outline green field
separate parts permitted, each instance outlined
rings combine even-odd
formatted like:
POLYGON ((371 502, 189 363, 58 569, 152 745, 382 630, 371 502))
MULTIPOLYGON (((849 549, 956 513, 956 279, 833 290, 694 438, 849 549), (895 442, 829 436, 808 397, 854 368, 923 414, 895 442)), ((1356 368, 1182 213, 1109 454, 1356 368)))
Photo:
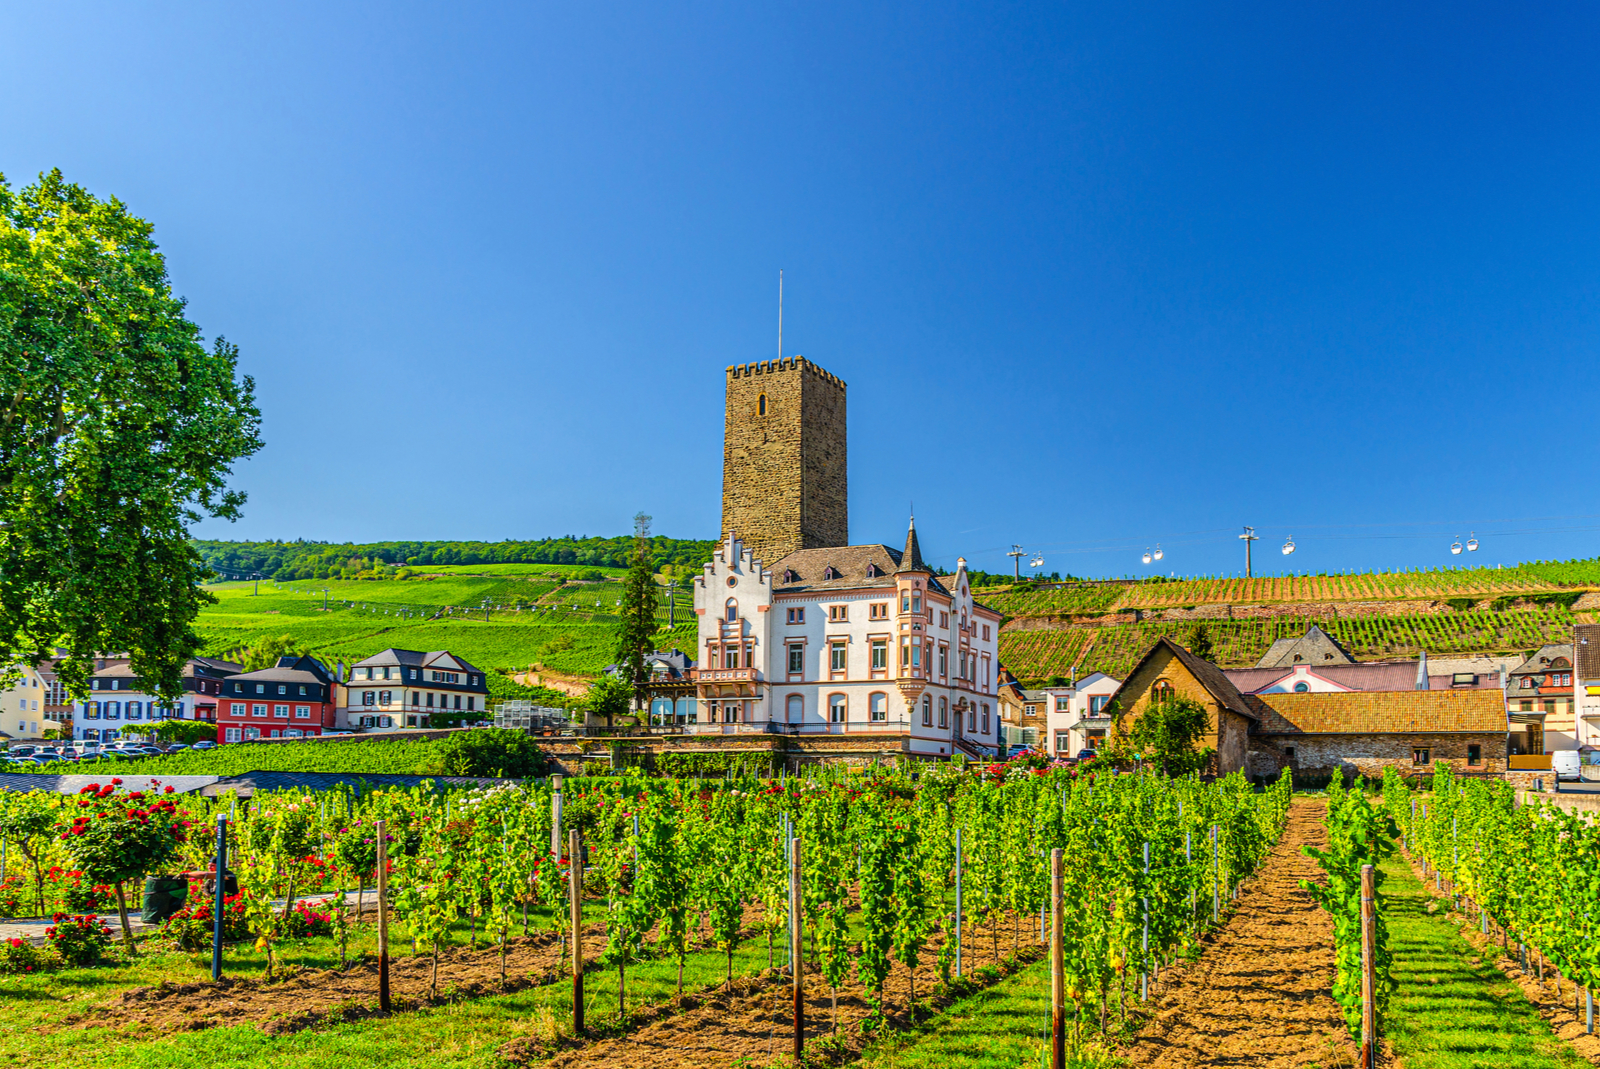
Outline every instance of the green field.
MULTIPOLYGON (((403 580, 337 580, 270 583, 233 582, 209 585, 219 602, 202 610, 197 625, 210 655, 263 639, 289 635, 326 661, 354 662, 390 647, 423 650, 449 649, 484 669, 507 671, 537 664, 558 672, 594 675, 614 660, 617 603, 623 586, 616 582, 557 583, 537 577, 447 575, 403 580)), ((663 632, 660 645, 694 646, 692 596, 683 588, 675 592, 677 632, 663 632)), ((664 589, 658 616, 664 628, 668 615, 664 589)))

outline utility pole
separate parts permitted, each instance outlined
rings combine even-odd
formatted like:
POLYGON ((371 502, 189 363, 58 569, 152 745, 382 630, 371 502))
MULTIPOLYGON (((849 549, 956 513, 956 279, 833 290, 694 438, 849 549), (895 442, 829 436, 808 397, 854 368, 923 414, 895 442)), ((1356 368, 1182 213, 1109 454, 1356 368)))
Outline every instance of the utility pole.
POLYGON ((328 606, 329 588, 322 588, 324 595, 324 611, 328 611, 328 606))
POLYGON ((1011 549, 1006 555, 1012 557, 1014 562, 1014 581, 1020 581, 1020 558, 1026 553, 1020 545, 1013 544, 1011 549))
POLYGON ((1245 526, 1244 533, 1238 537, 1246 542, 1246 578, 1252 578, 1251 551, 1251 543, 1259 538, 1254 532, 1253 527, 1245 526))
POLYGON ((252 578, 255 584, 253 594, 252 596, 259 596, 259 583, 261 576, 259 572, 253 574, 252 578))

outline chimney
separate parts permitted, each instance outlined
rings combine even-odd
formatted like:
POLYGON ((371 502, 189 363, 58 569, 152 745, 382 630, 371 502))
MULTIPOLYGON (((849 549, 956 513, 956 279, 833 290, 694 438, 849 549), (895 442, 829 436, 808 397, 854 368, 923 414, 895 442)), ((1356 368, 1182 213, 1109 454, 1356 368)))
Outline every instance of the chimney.
POLYGON ((1414 690, 1429 690, 1430 686, 1427 667, 1427 656, 1425 649, 1420 652, 1416 680, 1414 690))

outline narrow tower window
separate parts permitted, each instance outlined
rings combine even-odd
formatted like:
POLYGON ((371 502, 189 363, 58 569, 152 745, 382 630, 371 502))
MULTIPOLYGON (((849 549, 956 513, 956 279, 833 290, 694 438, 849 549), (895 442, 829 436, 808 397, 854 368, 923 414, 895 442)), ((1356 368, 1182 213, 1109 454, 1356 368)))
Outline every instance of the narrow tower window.
POLYGON ((767 397, 763 392, 758 399, 758 415, 764 417, 767 413, 767 397))

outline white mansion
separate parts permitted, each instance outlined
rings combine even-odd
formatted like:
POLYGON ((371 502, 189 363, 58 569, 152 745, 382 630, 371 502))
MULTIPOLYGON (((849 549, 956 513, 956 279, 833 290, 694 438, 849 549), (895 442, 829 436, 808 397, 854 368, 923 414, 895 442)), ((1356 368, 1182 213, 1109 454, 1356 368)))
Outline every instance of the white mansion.
POLYGON ((694 605, 699 620, 695 702, 679 702, 672 714, 660 709, 653 719, 692 723, 698 732, 895 733, 908 736, 907 751, 932 757, 960 752, 983 757, 998 749, 999 718, 996 694, 1000 614, 972 600, 964 559, 953 576, 938 578, 922 560, 913 521, 902 552, 881 544, 796 550, 768 567, 731 532, 694 584, 694 605))

